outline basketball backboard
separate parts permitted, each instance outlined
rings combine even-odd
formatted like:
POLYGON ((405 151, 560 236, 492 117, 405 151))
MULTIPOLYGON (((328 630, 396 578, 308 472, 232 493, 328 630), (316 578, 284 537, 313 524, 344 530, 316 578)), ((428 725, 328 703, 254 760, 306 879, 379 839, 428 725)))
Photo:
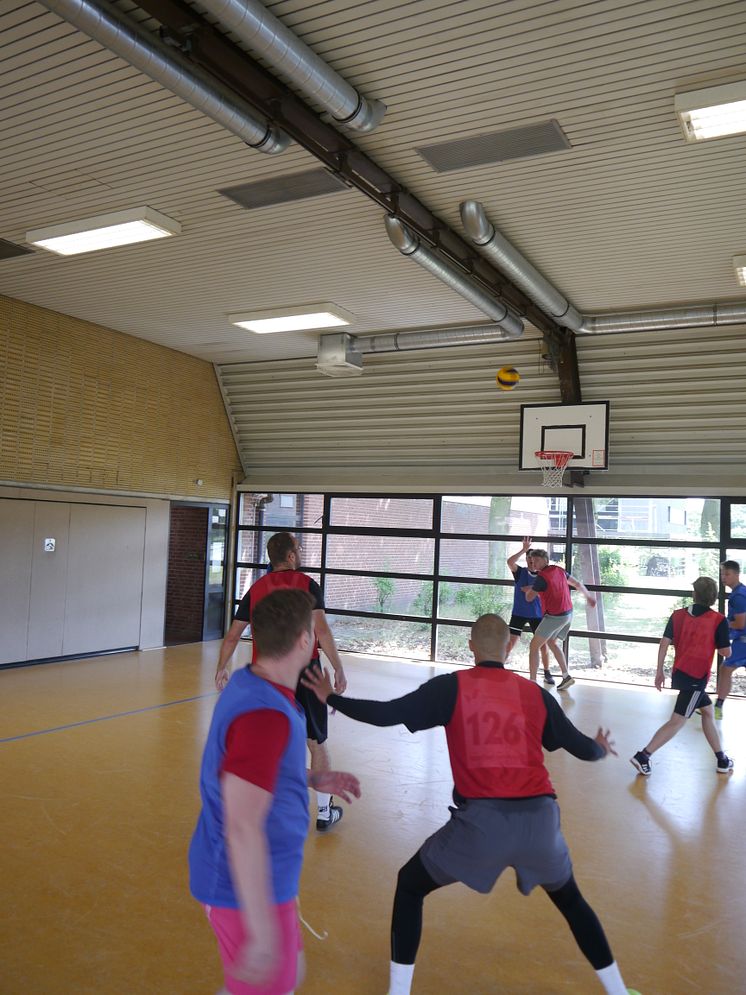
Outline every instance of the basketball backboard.
POLYGON ((540 463, 535 455, 536 451, 557 450, 570 451, 574 454, 568 465, 568 469, 608 470, 609 401, 574 404, 535 404, 521 405, 519 470, 535 470, 540 468, 540 463))

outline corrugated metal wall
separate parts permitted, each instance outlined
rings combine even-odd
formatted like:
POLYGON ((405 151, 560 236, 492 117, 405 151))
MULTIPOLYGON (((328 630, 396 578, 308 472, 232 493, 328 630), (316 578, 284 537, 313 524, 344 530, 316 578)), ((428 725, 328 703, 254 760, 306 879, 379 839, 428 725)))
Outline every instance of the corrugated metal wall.
MULTIPOLYGON (((516 472, 521 403, 557 403, 560 399, 556 377, 540 363, 538 339, 525 339, 517 343, 365 357, 364 374, 358 378, 335 380, 317 374, 313 359, 220 366, 218 370, 247 475, 247 483, 256 487, 396 489, 537 489, 537 474, 516 472), (495 387, 495 371, 506 362, 516 365, 522 373, 521 386, 509 394, 495 387)), ((594 473, 587 483, 590 489, 653 492, 659 488, 723 494, 744 484, 746 457, 746 398, 743 357, 744 327, 648 333, 578 338, 578 350, 584 401, 610 399, 610 474, 594 473)))

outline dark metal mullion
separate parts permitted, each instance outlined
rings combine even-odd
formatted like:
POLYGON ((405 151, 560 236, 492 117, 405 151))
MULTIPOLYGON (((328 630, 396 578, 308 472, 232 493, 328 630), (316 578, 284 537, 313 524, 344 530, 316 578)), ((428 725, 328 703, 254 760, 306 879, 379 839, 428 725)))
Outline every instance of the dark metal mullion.
POLYGON ((577 544, 582 543, 590 545, 605 545, 638 546, 656 548, 693 548, 697 549, 708 548, 720 548, 720 542, 716 541, 673 540, 640 538, 615 538, 593 537, 573 536, 573 542, 577 544))
POLYGON ((433 513, 432 524, 434 535, 433 564, 432 598, 431 611, 430 657, 431 661, 435 661, 437 653, 437 621, 439 597, 440 569, 440 559, 442 496, 438 495, 433 498, 433 513))
POLYGON ((321 542, 320 586, 325 600, 326 598, 326 586, 325 588, 326 574, 327 538, 330 518, 331 502, 331 495, 325 494, 323 500, 321 542))
POLYGON ((373 577, 375 578, 382 577, 396 579, 426 581, 430 580, 432 575, 428 574, 420 574, 374 570, 368 570, 347 568, 327 567, 325 571, 328 575, 373 577))
POLYGON ((587 630, 571 628, 571 634, 580 638, 611 640, 627 642, 636 642, 654 644, 660 644, 660 636, 632 635, 627 635, 619 633, 600 632, 593 630, 587 630))
POLYGON ((278 531, 286 531, 294 533, 317 534, 322 534, 322 529, 317 527, 296 527, 289 529, 284 526, 280 526, 263 524, 264 525, 241 525, 237 526, 237 531, 242 532, 266 532, 275 529, 278 531))
MULTIPOLYGON (((573 496, 568 496, 566 510, 565 549, 566 568, 568 573, 572 574, 573 544, 573 532, 574 500, 573 496)), ((571 631, 568 632, 563 642, 563 650, 569 674, 569 658, 571 631)))
POLYGON ((336 615, 371 618, 427 624, 428 620, 427 616, 418 616, 402 614, 376 612, 365 610, 338 608, 327 606, 325 611, 329 615, 336 615))

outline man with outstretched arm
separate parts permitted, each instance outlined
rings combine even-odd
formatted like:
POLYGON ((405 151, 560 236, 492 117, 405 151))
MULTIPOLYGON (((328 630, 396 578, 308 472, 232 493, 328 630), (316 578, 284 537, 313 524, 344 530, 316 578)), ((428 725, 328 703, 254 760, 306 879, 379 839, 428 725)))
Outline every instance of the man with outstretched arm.
MULTIPOLYGON (((335 673, 335 692, 342 694, 346 689, 346 677, 326 615, 323 595, 317 582, 301 570, 302 562, 302 547, 297 538, 288 532, 278 532, 270 538, 267 544, 267 551, 272 570, 254 582, 243 597, 236 611, 234 620, 221 646, 215 679, 217 690, 222 690, 230 675, 230 660, 247 625, 253 621, 253 611, 265 596, 276 590, 291 588, 307 591, 314 599, 313 615, 315 638, 311 665, 319 663, 319 646, 329 659, 335 673)), ((307 688, 298 682, 295 696, 305 711, 307 726, 307 743, 311 756, 311 770, 320 773, 330 768, 329 750, 326 744, 328 733, 328 711, 307 688)), ((331 829, 343 816, 343 807, 334 804, 331 794, 317 790, 317 831, 323 833, 331 829)), ((257 648, 254 642, 253 661, 257 659, 257 648)))
POLYGON ((309 819, 307 786, 341 795, 347 802, 360 795, 359 782, 351 773, 306 771, 305 718, 293 695, 300 674, 309 662, 314 645, 313 598, 303 591, 285 589, 270 594, 254 609, 252 621, 257 657, 252 665, 235 671, 216 704, 204 750, 200 779, 201 811, 189 850, 191 894, 202 904, 216 936, 226 978, 222 995, 290 995, 302 979, 302 955, 297 909, 298 886, 309 819))
POLYGON ((529 648, 529 675, 532 682, 537 679, 540 649, 547 643, 559 665, 563 676, 557 688, 559 692, 566 690, 575 683, 569 671, 561 643, 570 632, 573 610, 570 588, 580 591, 589 605, 594 606, 596 601, 582 582, 572 576, 561 567, 550 563, 547 550, 535 549, 533 553, 533 562, 537 575, 532 584, 523 588, 526 600, 530 604, 538 597, 542 608, 542 618, 532 638, 529 648))
MULTIPOLYGON (((537 569, 534 559, 534 551, 531 547, 531 537, 524 537, 521 549, 507 559, 507 565, 514 578, 514 592, 512 612, 509 624, 510 634, 507 650, 506 663, 516 643, 520 641, 523 632, 527 629, 533 634, 539 626, 542 616, 541 602, 537 599, 528 602, 523 588, 532 585, 536 577, 537 569), (526 567, 520 567, 518 561, 524 553, 526 558, 526 567)), ((555 681, 550 671, 548 649, 545 643, 540 650, 544 676, 544 685, 554 687, 555 681)))
POLYGON ((476 666, 433 678, 409 695, 387 702, 343 698, 335 694, 327 673, 310 672, 303 678, 323 702, 356 720, 383 727, 402 723, 412 732, 444 725, 454 781, 452 816, 399 871, 393 911, 389 995, 409 995, 421 932, 424 897, 439 888, 459 880, 476 891, 488 894, 506 867, 515 868, 519 890, 526 895, 540 885, 564 916, 583 954, 590 961, 607 995, 628 995, 598 918, 582 896, 575 881, 569 852, 560 828, 558 804, 543 759, 542 745, 547 750, 565 749, 580 759, 593 761, 615 752, 608 731, 599 730, 594 740, 582 734, 571 723, 550 693, 503 666, 510 630, 498 615, 486 614, 473 623, 469 644, 476 666))

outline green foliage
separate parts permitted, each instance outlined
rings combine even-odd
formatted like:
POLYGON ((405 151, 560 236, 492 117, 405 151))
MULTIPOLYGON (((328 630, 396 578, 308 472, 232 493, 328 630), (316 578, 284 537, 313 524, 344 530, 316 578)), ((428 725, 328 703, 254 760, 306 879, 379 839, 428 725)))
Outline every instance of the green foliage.
POLYGON ((512 605, 512 598, 508 601, 505 597, 503 588, 477 584, 459 586, 455 598, 456 604, 467 609, 470 618, 475 619, 482 615, 491 613, 498 614, 510 613, 512 605))
POLYGON ((599 571, 602 583, 606 585, 615 586, 625 586, 627 581, 623 568, 623 563, 621 553, 618 549, 610 549, 603 547, 598 547, 598 553, 599 571))
POLYGON ((373 579, 373 584, 376 590, 376 603, 378 611, 382 613, 386 611, 388 605, 393 597, 395 589, 395 583, 393 579, 389 577, 377 577, 373 579))

